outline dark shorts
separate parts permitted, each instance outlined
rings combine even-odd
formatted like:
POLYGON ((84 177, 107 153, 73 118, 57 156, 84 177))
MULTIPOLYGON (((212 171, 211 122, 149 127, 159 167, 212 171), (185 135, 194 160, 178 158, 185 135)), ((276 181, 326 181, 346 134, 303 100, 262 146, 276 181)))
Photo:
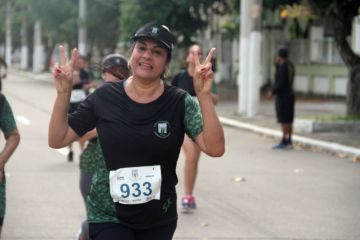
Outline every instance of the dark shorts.
POLYGON ((93 240, 112 240, 116 239, 127 240, 171 240, 175 231, 177 223, 176 221, 167 225, 161 226, 143 230, 135 230, 117 223, 90 223, 89 228, 90 238, 93 240))
POLYGON ((275 104, 277 120, 280 123, 293 123, 294 119, 295 105, 295 96, 294 94, 291 94, 287 95, 278 96, 277 95, 275 104))

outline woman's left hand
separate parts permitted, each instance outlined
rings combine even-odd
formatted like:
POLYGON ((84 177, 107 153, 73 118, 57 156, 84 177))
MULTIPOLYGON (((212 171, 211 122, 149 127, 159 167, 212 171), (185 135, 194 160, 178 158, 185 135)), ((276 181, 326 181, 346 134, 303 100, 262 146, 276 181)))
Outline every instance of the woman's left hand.
POLYGON ((195 91, 197 95, 197 96, 205 94, 210 94, 213 82, 214 76, 214 72, 213 74, 211 60, 216 49, 212 48, 206 58, 204 62, 205 63, 200 63, 199 56, 198 54, 195 54, 194 59, 195 63, 194 84, 195 91))

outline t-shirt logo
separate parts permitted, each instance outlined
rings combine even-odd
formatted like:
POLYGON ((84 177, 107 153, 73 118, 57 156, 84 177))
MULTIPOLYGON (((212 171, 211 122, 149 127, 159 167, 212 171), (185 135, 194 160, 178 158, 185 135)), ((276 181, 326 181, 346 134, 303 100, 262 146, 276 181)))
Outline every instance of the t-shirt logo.
POLYGON ((170 123, 166 121, 159 121, 154 124, 154 133, 157 137, 162 138, 166 138, 171 134, 170 131, 170 123))
POLYGON ((153 27, 150 34, 153 36, 157 36, 158 34, 159 28, 157 27, 153 27))

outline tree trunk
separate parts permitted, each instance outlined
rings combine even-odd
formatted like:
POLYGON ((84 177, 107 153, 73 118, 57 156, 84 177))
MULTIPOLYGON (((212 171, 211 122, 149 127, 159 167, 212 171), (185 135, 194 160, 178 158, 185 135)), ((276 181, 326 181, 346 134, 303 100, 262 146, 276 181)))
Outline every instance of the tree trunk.
POLYGON ((360 116, 360 57, 353 51, 346 38, 348 34, 347 33, 347 28, 352 25, 352 22, 354 15, 348 11, 352 9, 348 7, 351 1, 335 0, 331 10, 330 14, 334 19, 335 41, 340 54, 344 62, 349 70, 349 76, 347 90, 347 114, 356 115, 360 116))
POLYGON ((353 115, 360 116, 360 64, 353 67, 350 70, 349 79, 347 91, 348 92, 347 99, 347 114, 349 115, 353 115))

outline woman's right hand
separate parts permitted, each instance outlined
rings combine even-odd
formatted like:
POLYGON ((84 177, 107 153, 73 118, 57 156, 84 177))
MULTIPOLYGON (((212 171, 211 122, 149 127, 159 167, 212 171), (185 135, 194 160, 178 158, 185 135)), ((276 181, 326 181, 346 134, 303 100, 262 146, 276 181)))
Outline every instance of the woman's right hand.
POLYGON ((73 83, 73 74, 78 56, 78 52, 76 48, 74 49, 73 49, 70 61, 68 64, 66 59, 64 47, 61 45, 59 46, 61 62, 60 64, 55 64, 54 68, 53 73, 55 80, 56 89, 58 93, 70 93, 72 89, 73 83))
POLYGON ((200 63, 199 57, 198 53, 194 55, 195 66, 194 81, 194 86, 196 94, 198 97, 203 94, 209 95, 210 97, 211 92, 212 84, 214 80, 214 74, 212 70, 211 60, 216 49, 212 48, 209 53, 204 62, 205 63, 200 63))

